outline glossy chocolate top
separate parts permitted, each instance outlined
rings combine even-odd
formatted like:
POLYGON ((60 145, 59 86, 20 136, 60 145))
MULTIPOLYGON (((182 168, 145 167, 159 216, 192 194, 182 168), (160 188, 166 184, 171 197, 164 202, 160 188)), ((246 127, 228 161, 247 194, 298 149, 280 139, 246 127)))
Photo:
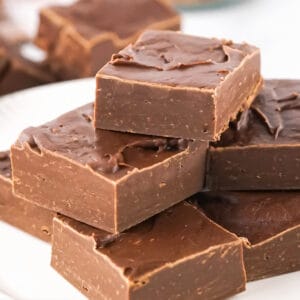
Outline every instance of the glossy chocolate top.
POLYGON ((300 196, 299 192, 223 192, 221 193, 201 193, 193 197, 193 198, 209 217, 225 228, 241 237, 247 238, 252 244, 256 244, 274 236, 294 226, 300 225, 300 196))
POLYGON ((217 226, 202 214, 199 210, 185 202, 183 202, 164 212, 155 216, 127 231, 116 236, 107 233, 65 217, 60 217, 67 225, 73 228, 82 235, 94 238, 97 247, 97 251, 105 255, 123 270, 125 276, 134 281, 151 271, 178 260, 201 252, 218 245, 237 241, 237 237, 217 226))
POLYGON ((251 106, 251 109, 242 114, 237 122, 231 124, 230 128, 222 135, 220 142, 216 143, 216 147, 229 146, 244 146, 262 144, 276 144, 280 145, 287 144, 299 144, 300 140, 300 80, 267 80, 263 90, 251 106))
POLYGON ((183 86, 201 88, 213 89, 221 83, 235 68, 239 66, 245 57, 259 50, 256 48, 245 44, 241 45, 229 41, 197 37, 170 31, 159 31, 149 30, 144 33, 136 43, 127 47, 112 57, 112 60, 101 69, 98 74, 114 76, 124 79, 176 86, 183 86))
POLYGON ((11 164, 10 155, 9 151, 4 151, 6 152, 0 152, 0 176, 11 179, 11 164))
POLYGON ((187 148, 189 143, 187 140, 155 137, 109 131, 99 129, 95 130, 93 126, 93 104, 89 104, 66 114, 51 122, 39 127, 25 129, 15 144, 20 147, 26 145, 30 145, 31 149, 39 153, 47 150, 68 158, 90 168, 96 172, 103 174, 107 177, 117 180, 131 171, 136 168, 140 169, 148 167, 161 162, 183 151, 187 148))
POLYGON ((125 39, 130 37, 140 31, 157 22, 164 21, 169 18, 173 17, 177 15, 171 8, 160 0, 120 0, 80 0, 69 6, 54 6, 49 8, 57 14, 66 19, 68 23, 73 25, 80 34, 87 39, 91 39, 95 37, 109 32, 116 33, 120 38, 125 39))

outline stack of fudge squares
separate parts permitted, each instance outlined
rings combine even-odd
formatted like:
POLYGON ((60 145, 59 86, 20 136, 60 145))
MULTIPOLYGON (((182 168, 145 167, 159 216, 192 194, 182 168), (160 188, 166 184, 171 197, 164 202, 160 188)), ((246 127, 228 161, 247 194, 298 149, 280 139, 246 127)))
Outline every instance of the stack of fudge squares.
POLYGON ((262 80, 260 72, 260 53, 258 48, 247 44, 238 44, 231 41, 196 37, 170 31, 147 30, 136 41, 115 54, 96 75, 96 100, 39 127, 29 128, 23 131, 9 153, 3 153, 0 159, 1 181, 0 218, 52 243, 52 266, 89 299, 223 299, 244 290, 246 282, 293 271, 300 270, 300 198, 299 153, 300 80, 262 80))

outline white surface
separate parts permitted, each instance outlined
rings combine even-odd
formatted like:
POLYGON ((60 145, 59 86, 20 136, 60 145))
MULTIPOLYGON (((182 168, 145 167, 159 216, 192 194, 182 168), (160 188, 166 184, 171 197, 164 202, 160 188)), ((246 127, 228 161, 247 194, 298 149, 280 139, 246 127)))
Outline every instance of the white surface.
MULTIPOLYGON (((280 0, 241 0, 239 4, 212 10, 193 11, 185 12, 183 18, 185 32, 206 36, 213 36, 231 39, 238 41, 247 41, 257 45, 262 49, 263 65, 263 74, 268 77, 300 78, 300 44, 299 37, 300 19, 299 15, 300 7, 300 0, 294 0, 284 1, 280 0)), ((69 300, 84 299, 80 294, 50 268, 50 246, 31 237, 5 224, 0 222, 0 300, 8 299, 1 294, 8 294, 12 299, 29 300, 69 300)), ((0 98, 0 149, 5 150, 12 144, 22 129, 28 126, 38 125, 55 117, 62 113, 94 100, 94 80, 84 80, 58 84, 59 85, 38 88, 0 98)), ((235 300, 300 300, 300 272, 248 284, 247 292, 234 297, 235 300)), ((24 9, 26 0, 8 0, 13 5, 22 5, 17 9, 22 18, 17 18, 18 22, 31 34, 34 29, 37 20, 27 21, 28 17, 32 17, 35 9, 24 9)), ((31 0, 32 5, 36 6, 37 1, 31 0)), ((59 2, 68 0, 56 0, 59 2)))
POLYGON ((1 292, 8 295, 11 299, 18 300, 81 300, 86 299, 82 295, 50 267, 51 249, 49 245, 22 232, 4 223, 0 222, 0 242, 1 246, 0 265, 0 300, 5 300, 1 296, 1 292))
POLYGON ((190 11, 184 14, 184 31, 192 34, 213 37, 213 36, 222 38, 231 39, 235 41, 246 41, 260 47, 262 52, 262 67, 263 75, 269 78, 273 77, 296 78, 300 78, 300 41, 299 37, 300 27, 300 19, 299 15, 300 7, 300 0, 290 0, 286 1, 278 0, 236 0, 236 3, 219 9, 190 11))

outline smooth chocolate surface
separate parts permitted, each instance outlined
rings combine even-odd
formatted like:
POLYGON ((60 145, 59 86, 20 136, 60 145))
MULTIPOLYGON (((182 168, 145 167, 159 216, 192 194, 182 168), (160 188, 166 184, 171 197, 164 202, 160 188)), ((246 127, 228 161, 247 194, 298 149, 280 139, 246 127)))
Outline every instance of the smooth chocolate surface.
POLYGON ((112 54, 118 51, 131 42, 133 42, 142 31, 148 28, 152 28, 176 30, 180 29, 180 19, 177 13, 163 0, 141 0, 137 1, 127 0, 80 0, 68 6, 53 6, 42 10, 40 16, 40 22, 39 31, 35 42, 49 53, 52 63, 53 70, 64 79, 92 76, 109 60, 112 54), (68 52, 67 56, 64 54, 68 52))
POLYGON ((267 80, 263 90, 252 105, 250 110, 244 112, 236 122, 232 123, 229 129, 221 136, 221 141, 211 145, 208 174, 208 186, 212 189, 244 190, 251 189, 299 189, 300 183, 299 171, 300 167, 299 161, 300 161, 299 151, 300 147, 300 125, 298 125, 300 114, 299 106, 300 102, 300 80, 267 80))
POLYGON ((56 214, 26 201, 14 195, 12 191, 11 166, 9 152, 0 152, 0 220, 18 228, 30 234, 47 242, 51 242, 52 228, 52 222, 54 215, 56 214))
POLYGON ((235 192, 207 193, 199 194, 193 198, 206 214, 210 218, 225 228, 243 238, 244 240, 244 251, 245 263, 248 280, 254 280, 277 275, 284 273, 300 270, 300 213, 299 209, 300 203, 300 192, 235 192))
POLYGON ((180 139, 172 139, 149 136, 145 136, 101 130, 95 130, 93 126, 93 105, 89 104, 42 126, 25 130, 12 148, 14 188, 17 194, 37 204, 105 230, 113 232, 121 231, 163 210, 202 189, 206 157, 207 143, 203 142, 180 139))
POLYGON ((54 233, 52 259, 52 266, 90 299, 152 299, 156 297, 160 299, 217 299, 232 295, 244 289, 245 277, 242 259, 242 244, 237 237, 213 223, 198 210, 187 203, 181 203, 119 235, 112 235, 65 217, 56 218, 54 222, 54 233))
POLYGON ((169 31, 146 31, 135 44, 129 46, 112 56, 112 60, 100 70, 97 75, 96 127, 107 129, 165 136, 192 138, 199 138, 203 140, 213 140, 217 138, 239 111, 250 105, 257 93, 261 83, 260 71, 259 50, 252 46, 245 44, 236 44, 230 41, 197 37, 169 31))

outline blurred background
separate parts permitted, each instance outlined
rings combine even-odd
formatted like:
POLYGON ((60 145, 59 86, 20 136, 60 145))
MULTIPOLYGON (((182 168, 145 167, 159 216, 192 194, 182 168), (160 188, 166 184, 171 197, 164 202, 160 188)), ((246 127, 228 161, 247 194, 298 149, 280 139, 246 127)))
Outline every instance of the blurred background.
MULTIPOLYGON (((287 1, 275 0, 166 0, 166 1, 178 3, 177 8, 182 16, 182 30, 187 33, 204 36, 231 39, 235 41, 246 41, 260 47, 262 52, 262 68, 264 77, 279 77, 292 78, 300 77, 300 70, 298 66, 300 63, 299 51, 300 53, 300 44, 298 36, 300 29, 300 20, 299 16, 300 6, 299 0, 291 0, 287 1)), ((52 4, 71 4, 74 0, 3 0, 8 14, 29 34, 34 35, 38 25, 38 12, 39 8, 52 4)))

